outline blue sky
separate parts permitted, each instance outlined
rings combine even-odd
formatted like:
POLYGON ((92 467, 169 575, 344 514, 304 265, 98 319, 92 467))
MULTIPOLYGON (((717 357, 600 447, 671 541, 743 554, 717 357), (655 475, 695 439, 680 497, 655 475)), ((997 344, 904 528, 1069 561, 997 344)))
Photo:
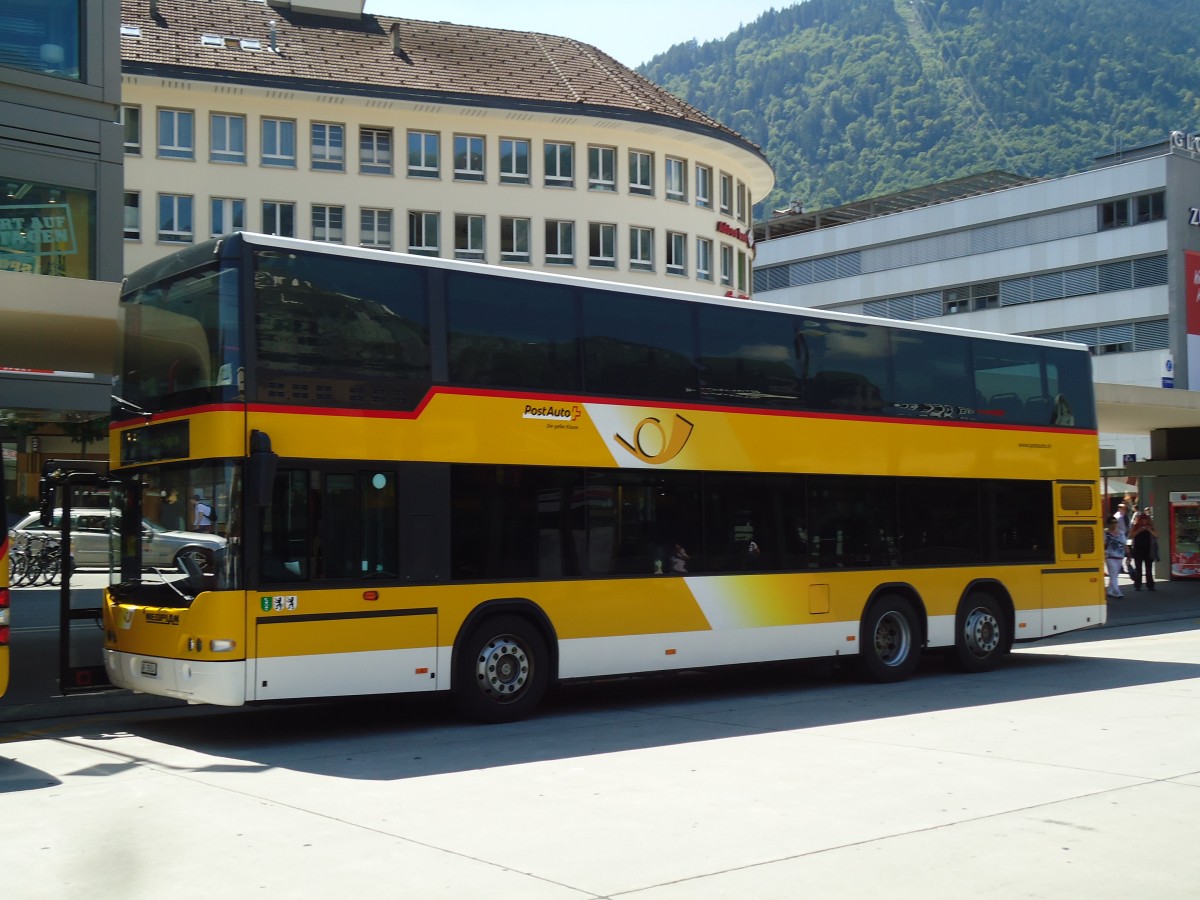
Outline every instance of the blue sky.
POLYGON ((494 0, 440 0, 428 8, 408 0, 366 0, 367 13, 554 34, 577 39, 596 46, 633 69, 676 44, 695 39, 700 43, 722 37, 759 17, 766 10, 794 5, 795 0, 612 0, 596 2, 577 0, 518 0, 513 4, 494 0))

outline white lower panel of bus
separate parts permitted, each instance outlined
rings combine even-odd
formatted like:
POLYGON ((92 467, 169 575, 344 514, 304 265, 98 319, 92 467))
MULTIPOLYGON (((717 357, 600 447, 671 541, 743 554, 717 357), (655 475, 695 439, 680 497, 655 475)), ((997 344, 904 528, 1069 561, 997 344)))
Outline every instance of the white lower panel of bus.
POLYGON ((1107 607, 1101 604, 1095 606, 1049 607, 1041 611, 1034 611, 1028 614, 1019 612, 1017 616, 1028 615, 1036 619, 1040 626, 1035 632, 1034 627, 1022 628, 1019 620, 1014 639, 1019 642, 1037 639, 1106 624, 1107 616, 1107 607))
POLYGON ((193 702, 229 706, 240 706, 245 701, 245 679, 246 665, 244 661, 212 662, 167 659, 120 652, 105 649, 103 653, 106 671, 112 684, 135 691, 181 699, 193 702))
POLYGON ((437 689, 436 647, 259 658, 254 663, 254 681, 246 688, 247 697, 257 700, 358 695, 382 693, 432 691, 437 689))
POLYGON ((818 624, 622 636, 561 640, 559 673, 561 678, 583 678, 613 674, 645 672, 768 661, 858 654, 858 622, 834 622, 818 624))

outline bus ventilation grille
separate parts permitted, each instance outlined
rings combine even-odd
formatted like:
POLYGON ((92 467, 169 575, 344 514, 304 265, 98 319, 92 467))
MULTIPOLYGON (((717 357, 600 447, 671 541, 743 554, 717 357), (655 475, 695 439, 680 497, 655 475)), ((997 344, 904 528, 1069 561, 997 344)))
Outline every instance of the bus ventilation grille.
POLYGON ((1064 526, 1061 531, 1062 537, 1062 545, 1064 554, 1085 556, 1095 554, 1096 545, 1095 536, 1096 530, 1094 526, 1064 526))
POLYGON ((1065 485, 1060 487, 1060 504, 1063 511, 1085 512, 1094 509, 1094 488, 1090 485, 1065 485))

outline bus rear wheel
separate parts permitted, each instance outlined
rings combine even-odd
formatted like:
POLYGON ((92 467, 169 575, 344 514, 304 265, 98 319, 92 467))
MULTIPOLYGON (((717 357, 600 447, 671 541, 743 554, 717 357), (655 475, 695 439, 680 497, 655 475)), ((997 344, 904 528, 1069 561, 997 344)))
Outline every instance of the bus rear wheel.
POLYGON ((549 681, 549 655, 543 636, 528 620, 514 615, 500 615, 486 619, 473 629, 461 646, 454 676, 454 698, 459 711, 468 718, 485 723, 496 723, 516 721, 530 714, 542 699, 549 681))
POLYGON ((866 675, 875 682, 886 683, 905 680, 915 671, 920 659, 920 640, 916 614, 911 603, 899 595, 884 595, 871 605, 861 624, 861 662, 866 675))
POLYGON ((999 602, 989 594, 973 591, 963 601, 956 616, 955 642, 950 660, 962 671, 972 673, 989 671, 995 668, 1009 648, 1010 636, 1006 634, 1006 620, 999 602))

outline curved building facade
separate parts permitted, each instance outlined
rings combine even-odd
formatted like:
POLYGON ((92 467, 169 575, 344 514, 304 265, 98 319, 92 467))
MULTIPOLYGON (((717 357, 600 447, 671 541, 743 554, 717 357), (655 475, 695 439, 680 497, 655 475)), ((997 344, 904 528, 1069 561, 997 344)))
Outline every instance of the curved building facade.
POLYGON ((209 0, 125 0, 122 9, 123 116, 126 153, 125 271, 129 271, 194 241, 240 229, 577 274, 602 279, 719 294, 750 295, 752 203, 773 188, 773 172, 759 148, 586 43, 548 35, 363 14, 363 0, 209 0))

